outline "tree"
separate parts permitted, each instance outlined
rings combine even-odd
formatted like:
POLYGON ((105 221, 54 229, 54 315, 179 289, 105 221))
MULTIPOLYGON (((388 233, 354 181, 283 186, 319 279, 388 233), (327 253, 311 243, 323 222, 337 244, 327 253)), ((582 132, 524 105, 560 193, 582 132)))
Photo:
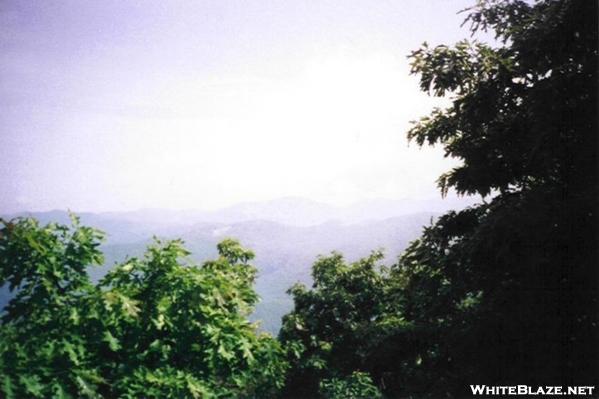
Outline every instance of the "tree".
POLYGON ((394 345, 415 348, 418 364, 407 370, 392 370, 395 374, 414 377, 411 390, 433 397, 462 395, 469 383, 593 385, 598 383, 598 317, 597 230, 597 1, 546 1, 531 4, 523 1, 479 1, 467 18, 473 32, 493 30, 500 45, 496 47, 464 40, 453 46, 423 47, 411 54, 412 72, 420 76, 421 88, 438 96, 450 96, 453 105, 443 110, 437 109, 414 125, 407 136, 421 145, 442 144, 447 155, 461 160, 463 164, 438 178, 442 194, 453 188, 460 194, 479 194, 490 199, 479 206, 445 215, 409 248, 392 271, 396 284, 394 299, 402 304, 403 314, 421 333, 398 330, 394 345))
POLYGON ((388 273, 378 274, 366 267, 344 265, 339 255, 322 259, 313 266, 314 289, 292 288, 296 309, 285 318, 280 337, 294 356, 286 390, 312 393, 318 383, 327 393, 344 392, 351 371, 366 371, 387 397, 433 398, 470 396, 469 384, 508 385, 598 385, 599 335, 597 232, 597 2, 570 0, 537 2, 482 0, 469 10, 465 23, 470 23, 473 35, 480 31, 494 31, 497 46, 465 40, 453 46, 424 46, 410 55, 413 73, 419 75, 422 90, 451 99, 451 105, 415 122, 407 137, 420 145, 442 145, 447 156, 459 159, 462 164, 439 177, 438 184, 443 196, 451 189, 462 195, 478 194, 486 198, 481 204, 441 217, 413 242, 388 273))
POLYGON ((371 378, 367 373, 355 372, 345 379, 332 378, 323 380, 320 384, 320 391, 322 396, 328 399, 381 399, 382 397, 381 393, 373 383, 371 378))
POLYGON ((388 312, 385 300, 386 278, 387 271, 378 265, 383 253, 373 252, 370 256, 352 264, 347 264, 339 252, 318 259, 312 269, 313 285, 311 290, 298 283, 288 291, 294 298, 294 310, 284 317, 279 339, 288 350, 290 366, 283 398, 305 398, 318 397, 319 393, 327 397, 375 397, 372 392, 378 392, 367 373, 371 367, 367 360, 369 351, 376 346, 377 338, 385 329, 377 316, 388 312))
POLYGON ((114 268, 98 285, 91 284, 86 271, 87 266, 102 263, 98 247, 102 233, 81 225, 75 217, 72 227, 52 224, 43 227, 30 218, 4 223, 0 233, 0 284, 7 283, 18 292, 9 304, 0 329, 0 369, 3 397, 154 397, 193 397, 198 398, 225 397, 268 397, 273 395, 283 383, 286 366, 280 345, 268 334, 259 334, 246 317, 257 300, 253 287, 256 269, 248 263, 254 255, 231 239, 218 244, 219 258, 199 266, 180 261, 189 254, 179 241, 157 242, 149 248, 143 259, 130 259, 114 268))
POLYGON ((0 285, 8 284, 11 291, 17 289, 17 294, 9 303, 3 316, 0 331, 0 372, 3 396, 7 398, 26 397, 54 397, 93 396, 93 384, 103 380, 92 363, 94 355, 88 351, 85 342, 85 330, 80 323, 82 300, 94 290, 85 271, 87 266, 101 263, 102 257, 97 248, 102 237, 101 233, 93 229, 79 226, 75 218, 73 230, 65 226, 53 225, 42 227, 34 220, 25 219, 15 222, 2 222, 0 233, 0 285))

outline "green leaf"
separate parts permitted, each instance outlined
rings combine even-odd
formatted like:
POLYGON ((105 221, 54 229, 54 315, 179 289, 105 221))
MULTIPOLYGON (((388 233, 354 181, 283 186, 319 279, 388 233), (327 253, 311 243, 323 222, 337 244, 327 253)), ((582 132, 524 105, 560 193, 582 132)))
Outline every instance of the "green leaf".
POLYGON ((11 377, 7 376, 4 376, 2 389, 6 399, 15 399, 16 395, 13 382, 12 381, 11 377))
POLYGON ((110 349, 114 352, 118 351, 121 347, 121 346, 118 339, 114 337, 110 331, 105 331, 103 336, 103 340, 108 343, 110 349))
POLYGON ((40 381, 38 376, 32 375, 20 375, 19 380, 25 387, 26 391, 30 394, 35 397, 42 397, 43 390, 43 386, 40 381))

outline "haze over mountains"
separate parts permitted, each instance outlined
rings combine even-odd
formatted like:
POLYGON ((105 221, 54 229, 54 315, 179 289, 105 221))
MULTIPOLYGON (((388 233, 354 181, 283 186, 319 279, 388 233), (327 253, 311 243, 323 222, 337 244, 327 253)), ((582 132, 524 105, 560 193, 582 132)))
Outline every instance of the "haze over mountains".
MULTIPOLYGON (((281 316, 291 309, 292 303, 285 291, 296 282, 310 283, 310 269, 317 256, 339 250, 348 260, 356 260, 377 249, 384 249, 387 264, 393 263, 410 241, 418 237, 424 225, 430 224, 432 219, 449 209, 461 209, 477 201, 473 198, 432 199, 423 201, 411 200, 374 200, 343 207, 337 207, 300 198, 284 198, 272 201, 244 203, 214 211, 176 210, 164 210, 154 209, 129 212, 79 213, 83 224, 99 228, 107 233, 107 239, 102 249, 105 254, 105 266, 90 270, 93 279, 98 279, 116 263, 133 256, 141 256, 154 235, 160 238, 182 238, 192 254, 192 259, 199 262, 216 256, 216 244, 226 237, 233 237, 255 252, 256 258, 253 262, 260 272, 255 286, 262 299, 252 318, 262 321, 263 328, 275 334, 279 329, 281 316)), ((3 216, 7 218, 27 215, 35 217, 43 223, 54 221, 69 224, 69 217, 66 211, 26 212, 3 216)))

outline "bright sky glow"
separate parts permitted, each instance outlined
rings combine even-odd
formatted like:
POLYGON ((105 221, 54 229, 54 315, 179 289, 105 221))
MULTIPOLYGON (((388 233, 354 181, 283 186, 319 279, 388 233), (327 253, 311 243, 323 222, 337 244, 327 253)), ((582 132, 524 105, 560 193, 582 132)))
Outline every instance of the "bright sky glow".
POLYGON ((47 2, 5 1, 0 4, 0 107, 0 212, 69 208, 79 211, 122 210, 144 208, 216 208, 242 201, 264 200, 287 196, 299 196, 341 205, 369 198, 426 198, 437 195, 435 179, 455 163, 442 157, 442 150, 408 146, 405 136, 410 120, 426 115, 435 104, 443 104, 418 91, 416 76, 410 76, 406 55, 425 40, 432 44, 458 41, 469 33, 459 27, 463 16, 455 14, 470 3, 440 1, 287 1, 91 2, 67 1, 47 2))

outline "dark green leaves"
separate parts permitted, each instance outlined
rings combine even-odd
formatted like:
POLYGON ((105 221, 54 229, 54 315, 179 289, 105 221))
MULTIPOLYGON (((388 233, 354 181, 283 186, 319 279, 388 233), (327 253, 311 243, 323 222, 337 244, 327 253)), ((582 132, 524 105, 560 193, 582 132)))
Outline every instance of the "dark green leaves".
POLYGON ((373 383, 372 380, 367 373, 355 372, 348 377, 344 379, 335 378, 323 380, 320 384, 320 392, 323 397, 327 399, 378 399, 382 398, 381 393, 373 383))
POLYGON ((399 330, 392 345, 413 350, 397 349, 404 359, 416 355, 423 370, 405 365, 399 374, 413 387, 405 393, 421 391, 423 396, 462 396, 465 381, 483 380, 506 384, 522 381, 597 381, 597 254, 594 250, 597 234, 596 212, 597 184, 597 1, 544 1, 534 2, 488 0, 471 7, 465 23, 471 23, 472 32, 492 30, 500 41, 498 48, 462 41, 453 46, 422 47, 411 55, 413 73, 420 75, 421 88, 438 96, 450 95, 452 103, 448 109, 435 111, 414 124, 407 136, 421 145, 442 144, 446 155, 461 160, 461 165, 441 175, 438 182, 443 195, 453 188, 460 194, 494 195, 489 203, 444 216, 411 245, 391 273, 398 285, 390 292, 402 306, 404 316, 418 328, 418 335, 399 330))
POLYGON ((407 137, 420 145, 442 145, 446 156, 457 159, 461 164, 438 177, 438 184, 444 196, 451 188, 458 193, 486 196, 488 202, 457 212, 449 212, 425 229, 420 239, 414 241, 388 273, 373 273, 369 260, 347 266, 339 253, 319 260, 313 267, 314 288, 295 286, 290 290, 296 309, 285 317, 280 337, 287 346, 291 367, 287 388, 291 395, 311 397, 320 388, 321 395, 332 397, 361 397, 357 392, 370 389, 351 372, 363 370, 388 397, 449 398, 470 396, 467 385, 479 380, 495 385, 537 384, 542 385, 597 385, 599 373, 598 266, 597 251, 597 38, 597 1, 554 1, 481 0, 467 12, 472 32, 494 30, 498 43, 492 47, 473 40, 432 47, 426 43, 410 55, 412 73, 419 75, 421 89, 436 96, 447 96, 452 105, 445 109, 436 109, 412 125, 407 137))
POLYGON ((286 389, 288 394, 303 397, 315 397, 320 390, 326 397, 340 398, 349 393, 350 397, 370 397, 367 393, 378 392, 369 382, 366 388, 360 384, 369 379, 368 374, 359 374, 346 380, 340 380, 336 377, 351 375, 354 370, 368 370, 372 366, 369 362, 370 350, 380 342, 383 329, 380 325, 385 319, 382 315, 394 304, 385 303, 385 292, 387 288, 387 271, 377 264, 382 258, 381 252, 373 252, 369 257, 348 265, 340 254, 334 253, 327 257, 320 257, 313 266, 314 285, 310 290, 302 285, 293 286, 288 292, 293 296, 295 308, 292 312, 284 317, 280 335, 280 339, 287 349, 291 365, 286 389))

